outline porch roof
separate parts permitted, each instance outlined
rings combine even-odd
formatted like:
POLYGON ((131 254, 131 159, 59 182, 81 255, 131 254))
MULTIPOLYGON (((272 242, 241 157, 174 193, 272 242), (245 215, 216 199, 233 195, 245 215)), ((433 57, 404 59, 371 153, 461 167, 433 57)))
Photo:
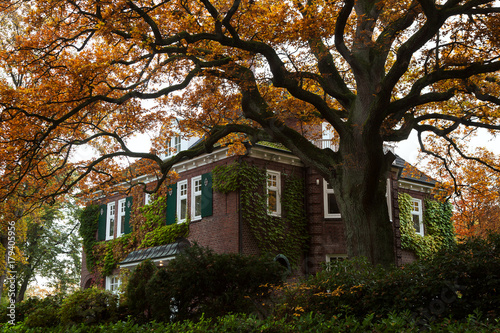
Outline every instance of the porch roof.
POLYGON ((188 240, 182 239, 177 242, 133 251, 121 262, 119 263, 120 267, 130 267, 135 266, 139 264, 143 261, 149 259, 156 263, 157 262, 167 261, 175 258, 176 255, 182 252, 185 248, 191 246, 188 240))

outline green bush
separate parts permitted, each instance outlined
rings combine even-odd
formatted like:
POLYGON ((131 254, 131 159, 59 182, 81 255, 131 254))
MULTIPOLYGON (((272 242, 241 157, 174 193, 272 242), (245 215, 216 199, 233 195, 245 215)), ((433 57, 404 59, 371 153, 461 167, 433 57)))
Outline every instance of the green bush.
POLYGON ((110 292, 105 290, 93 288, 83 290, 79 290, 68 296, 63 302, 60 309, 60 314, 61 322, 66 325, 72 325, 80 323, 90 324, 92 325, 115 320, 117 316, 118 297, 110 292))
POLYGON ((351 315, 362 318, 373 312, 378 316, 385 316, 393 312, 409 311, 414 317, 424 322, 450 317, 456 319, 464 319, 476 311, 492 318, 497 317, 500 304, 500 235, 492 235, 487 240, 479 239, 471 239, 445 252, 439 253, 432 258, 420 260, 403 268, 385 269, 371 266, 366 260, 356 259, 337 263, 301 284, 291 286, 284 290, 284 296, 277 308, 276 313, 279 317, 296 315, 306 311, 320 313, 330 316, 337 315, 351 315))
POLYGON ((133 316, 135 317, 137 322, 144 322, 151 318, 151 306, 149 297, 146 294, 146 284, 152 277, 157 270, 157 268, 151 260, 146 260, 137 266, 130 276, 126 288, 125 293, 128 309, 133 316))
MULTIPOLYGON (((353 316, 336 316, 330 317, 319 314, 308 313, 303 315, 280 319, 272 317, 260 319, 252 315, 238 314, 211 319, 205 318, 195 321, 184 321, 172 323, 164 323, 152 322, 140 325, 130 320, 104 324, 97 326, 90 326, 82 324, 72 326, 48 328, 43 329, 43 333, 105 333, 109 332, 132 333, 160 332, 169 333, 223 333, 258 332, 275 333, 318 332, 386 332, 390 333, 413 332, 420 330, 410 313, 392 314, 381 318, 371 314, 359 319, 353 316)), ((481 333, 498 332, 500 328, 500 323, 489 321, 475 315, 471 315, 460 321, 447 318, 420 328, 432 332, 468 332, 481 333)), ((15 326, 0 326, 0 333, 8 332, 29 333, 41 332, 42 330, 34 328, 29 328, 21 323, 15 326)))
POLYGON ((146 294, 151 306, 152 318, 158 321, 165 322, 172 320, 175 312, 175 300, 172 300, 173 294, 172 290, 170 288, 170 284, 165 282, 171 280, 171 274, 165 269, 159 269, 148 282, 146 288, 146 294))
MULTIPOLYGON (((57 314, 60 306, 64 297, 64 296, 60 294, 54 295, 49 295, 43 298, 35 297, 30 297, 19 303, 15 304, 15 312, 16 316, 15 321, 20 322, 24 321, 31 317, 30 321, 33 322, 35 321, 41 324, 44 319, 40 318, 36 319, 35 313, 41 314, 45 308, 51 308, 55 314, 51 320, 55 320, 55 325, 57 325, 59 321, 57 314)), ((0 322, 6 322, 11 319, 7 315, 7 307, 2 307, 0 310, 0 322)), ((52 313, 48 313, 48 315, 52 315, 52 313)))
POLYGON ((38 307, 31 313, 26 316, 24 322, 26 326, 31 328, 38 327, 51 327, 56 326, 60 324, 60 320, 58 312, 59 312, 59 307, 51 306, 44 307, 38 307))
POLYGON ((147 285, 147 297, 151 302, 154 318, 161 320, 170 319, 173 309, 176 320, 193 319, 199 318, 203 315, 208 318, 233 313, 257 311, 256 305, 261 305, 263 299, 267 297, 271 289, 271 285, 280 283, 284 267, 273 261, 252 256, 244 256, 236 254, 217 254, 210 250, 194 245, 168 263, 166 267, 159 270, 147 285))

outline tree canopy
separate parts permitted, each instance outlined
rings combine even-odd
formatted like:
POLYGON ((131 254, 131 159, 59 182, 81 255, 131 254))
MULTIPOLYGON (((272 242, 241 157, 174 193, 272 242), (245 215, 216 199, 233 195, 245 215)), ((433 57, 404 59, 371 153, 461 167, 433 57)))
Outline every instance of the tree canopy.
MULTIPOLYGON (((168 179, 168 171, 174 163, 212 150, 215 143, 224 140, 238 151, 242 140, 279 142, 299 157, 306 166, 316 168, 333 186, 346 227, 349 256, 366 255, 374 263, 394 262, 393 237, 385 200, 386 180, 394 155, 384 149, 384 144, 405 140, 413 129, 421 136, 428 133, 441 138, 457 149, 455 132, 481 128, 494 132, 499 130, 499 75, 500 9, 493 0, 406 1, 238 0, 130 0, 108 1, 80 0, 19 0, 1 3, 3 19, 10 22, 9 38, 0 52, 0 61, 6 75, 0 84, 0 198, 5 198, 29 181, 32 191, 23 195, 42 199, 67 192, 76 185, 81 187, 110 184, 123 174, 116 158, 141 158, 150 160, 148 172, 155 173, 160 181, 168 179), (180 119, 179 126, 184 134, 203 136, 204 141, 166 161, 161 158, 167 139, 173 135, 172 119, 180 119), (336 149, 318 147, 313 140, 319 133, 303 132, 304 125, 329 123, 337 134, 338 144, 336 149), (158 132, 151 152, 134 152, 127 147, 127 140, 135 133, 158 132), (73 158, 76 149, 87 145, 98 152, 97 157, 82 162, 73 158)), ((137 167, 134 172, 147 171, 137 167)))

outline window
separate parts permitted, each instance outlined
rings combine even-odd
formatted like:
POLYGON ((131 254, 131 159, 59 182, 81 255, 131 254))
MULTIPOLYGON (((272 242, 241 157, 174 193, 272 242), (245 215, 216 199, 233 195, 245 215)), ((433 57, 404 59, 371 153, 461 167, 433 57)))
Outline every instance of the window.
POLYGON ((118 293, 121 282, 119 278, 115 276, 107 276, 106 278, 105 285, 105 289, 112 292, 112 293, 116 294, 118 293))
POLYGON ((167 143, 168 147, 167 152, 167 157, 170 157, 181 151, 181 140, 180 136, 175 136, 175 137, 170 139, 167 143))
POLYGON ((112 202, 107 204, 107 210, 106 231, 106 240, 109 240, 114 238, 115 217, 115 202, 112 202))
POLYGON ((415 230, 417 234, 424 235, 423 217, 422 210, 422 200, 418 199, 413 199, 412 202, 412 215, 413 223, 415 230))
POLYGON ((334 190, 326 180, 324 180, 324 217, 327 218, 339 218, 341 217, 339 208, 338 207, 334 193, 334 190))
POLYGON ((178 209, 177 216, 178 223, 185 222, 187 217, 187 189, 188 187, 187 180, 182 181, 178 182, 178 190, 177 205, 178 209))
POLYGON ((347 254, 327 254, 325 264, 326 262, 326 270, 331 270, 331 267, 336 264, 341 262, 347 259, 347 254))
POLYGON ((201 211, 202 195, 202 178, 203 177, 200 176, 192 178, 191 183, 191 215, 193 220, 196 220, 201 219, 202 215, 201 211))
POLYGON ((268 207, 268 211, 270 215, 280 216, 281 212, 280 197, 280 187, 281 189, 280 182, 280 173, 275 171, 271 171, 267 170, 267 189, 268 207))
POLYGON ((147 205, 151 203, 151 194, 147 193, 145 193, 144 201, 144 205, 147 205))
POLYGON ((117 237, 119 237, 125 233, 125 224, 126 204, 126 199, 122 199, 118 201, 118 207, 117 226, 117 237))

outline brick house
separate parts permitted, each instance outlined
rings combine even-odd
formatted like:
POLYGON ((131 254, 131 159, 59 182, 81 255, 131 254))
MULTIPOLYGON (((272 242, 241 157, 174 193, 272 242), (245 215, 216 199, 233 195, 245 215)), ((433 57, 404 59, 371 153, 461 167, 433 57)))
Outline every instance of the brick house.
MULTIPOLYGON (((210 248, 219 253, 239 253, 247 255, 256 255, 260 253, 258 243, 248 223, 241 218, 241 196, 239 192, 221 193, 212 189, 212 171, 216 166, 227 165, 238 162, 243 162, 261 169, 266 173, 267 183, 262 186, 273 201, 269 202, 268 212, 279 218, 283 214, 280 200, 284 187, 284 175, 294 175, 303 179, 304 197, 304 208, 309 238, 307 249, 297 262, 292 262, 295 275, 306 275, 319 271, 325 262, 341 259, 347 257, 343 222, 335 201, 335 196, 328 184, 315 170, 304 166, 298 158, 288 151, 272 144, 260 143, 249 147, 246 156, 228 156, 226 148, 221 147, 208 154, 176 164, 172 169, 180 175, 177 183, 171 186, 168 191, 165 224, 171 224, 183 222, 186 216, 190 216, 189 227, 189 237, 181 241, 149 248, 132 251, 120 262, 119 267, 132 268, 143 260, 149 258, 159 265, 173 258, 182 248, 194 242, 210 248)), ((408 172, 409 165, 398 156, 393 164, 387 184, 387 202, 392 225, 394 229, 396 261, 398 265, 415 260, 415 256, 410 252, 401 249, 398 213, 398 193, 403 192, 411 195, 414 203, 412 214, 417 233, 424 234, 423 219, 423 199, 429 197, 435 181, 414 170, 408 172)), ((147 204, 150 196, 143 192, 139 197, 127 197, 118 194, 104 198, 100 202, 99 230, 96 234, 97 239, 104 242, 114 239, 131 232, 130 218, 132 206, 147 204)), ((85 254, 82 259, 81 288, 87 288, 96 284, 114 291, 120 282, 116 275, 120 268, 115 269, 112 274, 106 277, 100 277, 87 270, 85 254)), ((187 148, 192 143, 184 143, 174 139, 173 145, 179 150, 187 148)), ((288 259, 280 253, 274 253, 284 262, 288 259)), ((332 140, 320 140, 318 144, 329 144, 332 140)))

